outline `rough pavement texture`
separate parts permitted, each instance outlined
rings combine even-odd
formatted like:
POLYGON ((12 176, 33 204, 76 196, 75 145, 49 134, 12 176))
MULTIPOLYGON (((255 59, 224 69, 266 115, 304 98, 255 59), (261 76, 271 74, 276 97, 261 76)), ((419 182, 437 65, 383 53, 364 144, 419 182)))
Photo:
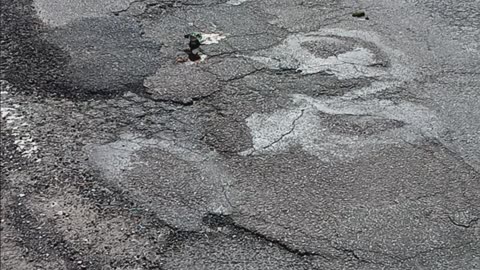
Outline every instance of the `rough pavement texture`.
POLYGON ((474 0, 450 1, 405 1, 195 0, 171 1, 149 0, 70 1, 8 0, 1 4, 1 128, 2 148, 1 215, 1 269, 405 269, 480 269, 480 62, 480 3, 474 0), (217 35, 222 38, 201 46, 201 61, 187 61, 185 34, 195 31, 217 35), (365 11, 368 19, 352 17, 352 12, 365 11))

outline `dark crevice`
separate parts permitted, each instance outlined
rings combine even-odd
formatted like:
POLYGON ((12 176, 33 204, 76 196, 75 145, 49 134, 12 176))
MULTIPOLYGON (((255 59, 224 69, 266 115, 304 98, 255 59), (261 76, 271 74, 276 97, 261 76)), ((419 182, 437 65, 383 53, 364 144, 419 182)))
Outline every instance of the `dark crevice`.
POLYGON ((202 219, 205 224, 212 227, 229 227, 235 231, 240 232, 244 234, 250 235, 260 240, 267 242, 276 246, 283 250, 301 257, 310 256, 320 256, 322 255, 314 252, 297 249, 281 241, 271 237, 265 235, 255 230, 250 229, 240 225, 235 222, 229 215, 225 215, 213 213, 209 213, 202 219))
POLYGON ((244 233, 249 234, 257 238, 258 239, 265 241, 278 247, 283 250, 301 257, 312 256, 322 256, 322 254, 317 253, 310 251, 302 250, 294 248, 279 240, 265 235, 257 231, 253 230, 247 228, 234 223, 233 227, 244 233))
POLYGON ((479 217, 473 218, 468 221, 468 223, 460 223, 455 220, 455 219, 450 216, 448 216, 449 221, 456 226, 458 226, 464 228, 470 228, 476 224, 480 219, 479 217))

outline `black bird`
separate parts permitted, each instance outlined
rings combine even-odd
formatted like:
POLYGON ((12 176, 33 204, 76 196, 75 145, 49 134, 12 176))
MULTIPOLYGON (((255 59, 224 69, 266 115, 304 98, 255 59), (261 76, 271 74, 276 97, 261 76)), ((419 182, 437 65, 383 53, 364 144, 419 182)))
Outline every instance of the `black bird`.
POLYGON ((200 40, 201 38, 201 34, 197 33, 193 32, 195 33, 188 34, 183 37, 188 38, 189 38, 189 46, 191 51, 192 51, 199 48, 201 44, 200 40))

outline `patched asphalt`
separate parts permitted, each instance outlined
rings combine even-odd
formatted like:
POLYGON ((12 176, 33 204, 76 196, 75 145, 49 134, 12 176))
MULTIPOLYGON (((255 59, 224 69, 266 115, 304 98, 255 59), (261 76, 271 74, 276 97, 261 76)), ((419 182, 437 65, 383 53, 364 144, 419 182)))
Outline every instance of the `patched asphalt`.
POLYGON ((450 269, 480 269, 480 124, 479 32, 478 1, 359 1, 224 1, 210 0, 188 1, 62 1, 27 0, 2 2, 2 105, 2 264, 8 269, 450 269), (188 61, 186 34, 193 32, 209 33, 209 40, 198 49, 200 61, 188 61), (366 17, 352 17, 352 13, 365 10, 366 17))

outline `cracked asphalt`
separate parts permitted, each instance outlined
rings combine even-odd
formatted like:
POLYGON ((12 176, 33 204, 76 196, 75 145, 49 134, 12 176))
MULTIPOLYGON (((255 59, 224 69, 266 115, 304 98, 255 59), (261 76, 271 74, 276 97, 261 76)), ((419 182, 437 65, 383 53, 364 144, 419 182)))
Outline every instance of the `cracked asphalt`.
POLYGON ((287 0, 6 0, 1 3, 1 191, 1 269, 366 269, 480 269, 480 9, 479 0, 406 1, 338 0, 329 1, 287 0), (210 42, 201 45, 199 62, 186 61, 188 42, 184 35, 193 32, 212 34, 210 42), (351 16, 363 10, 367 17, 351 16))

